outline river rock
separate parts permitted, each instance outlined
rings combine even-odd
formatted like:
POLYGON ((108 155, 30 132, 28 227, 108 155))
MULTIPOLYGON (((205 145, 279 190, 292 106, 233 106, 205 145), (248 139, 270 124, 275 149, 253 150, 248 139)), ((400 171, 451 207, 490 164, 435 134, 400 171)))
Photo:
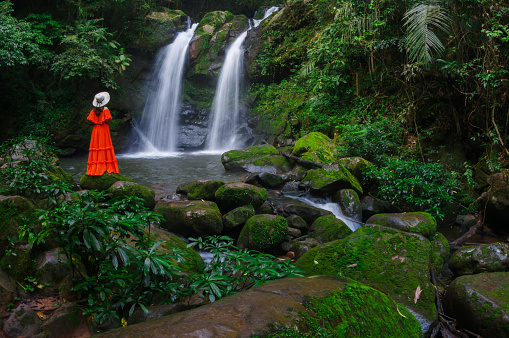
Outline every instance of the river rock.
POLYGON ((265 337, 279 336, 273 329, 286 330, 286 337, 315 336, 319 333, 323 336, 335 336, 341 331, 341 336, 352 337, 420 337, 421 333, 419 323, 405 307, 397 304, 381 292, 356 282, 344 278, 334 277, 318 276, 316 277, 294 277, 268 282, 258 287, 235 294, 192 310, 174 314, 143 323, 132 325, 101 334, 96 337, 153 337, 157 336, 172 337, 250 337, 256 334, 265 337))
POLYGON ((446 313, 457 320, 457 327, 466 328, 484 337, 509 337, 509 272, 496 272, 494 273, 483 273, 458 277, 447 288, 443 302, 444 308, 446 313))
POLYGON ((486 220, 494 226, 508 229, 507 224, 507 220, 509 217, 509 168, 503 171, 490 176, 486 179, 489 185, 489 189, 480 196, 474 203, 479 209, 485 210, 486 220))
POLYGON ((298 165, 296 165, 291 171, 287 173, 288 179, 291 181, 300 181, 305 178, 306 174, 307 174, 308 168, 303 167, 298 165))
POLYGON ((28 337, 34 335, 38 331, 41 324, 41 321, 33 309, 29 306, 25 304, 20 304, 14 311, 7 320, 3 328, 4 333, 9 337, 28 337))
POLYGON ((362 210, 362 215, 364 221, 368 219, 372 216, 378 214, 390 212, 390 210, 387 202, 377 199, 371 196, 363 196, 360 201, 362 210))
POLYGON ((336 162, 342 165, 349 171, 361 182, 363 182, 363 174, 362 176, 362 171, 368 167, 370 167, 374 165, 370 162, 361 157, 345 157, 340 159, 336 162))
POLYGON ((365 225, 343 239, 337 240, 312 248, 296 261, 296 265, 305 271, 307 275, 342 275, 367 284, 381 290, 417 313, 428 327, 437 317, 435 302, 435 290, 430 281, 429 265, 431 264, 431 245, 429 240, 423 236, 377 225, 365 225), (414 304, 414 297, 418 288, 422 291, 418 300, 414 304))
POLYGON ((487 272, 492 272, 505 271, 509 270, 509 244, 499 242, 497 243, 487 244, 462 247, 452 254, 449 263, 449 267, 456 277, 457 276, 487 272))
POLYGON ((238 207, 251 204, 256 211, 267 199, 267 191, 263 188, 257 187, 253 185, 242 183, 230 183, 222 186, 215 192, 215 200, 220 209, 223 214, 238 207))
POLYGON ((85 174, 81 177, 80 181, 80 185, 82 189, 92 190, 105 191, 109 189, 114 183, 118 181, 122 181, 133 182, 133 180, 124 176, 120 174, 112 173, 110 174, 106 173, 100 176, 93 176, 85 174))
POLYGON ((221 159, 222 163, 226 171, 257 173, 263 173, 282 174, 287 172, 293 168, 293 161, 286 158, 279 154, 279 153, 275 147, 271 145, 261 145, 239 150, 233 150, 223 153, 221 159))
POLYGON ((246 206, 242 206, 234 209, 223 215, 223 224, 225 228, 229 229, 233 229, 244 225, 246 221, 250 218, 255 215, 255 211, 252 205, 248 205, 246 206))
POLYGON ((205 109, 198 109, 190 104, 184 103, 181 105, 179 125, 178 147, 186 149, 197 149, 203 146, 206 140, 207 135, 209 131, 208 124, 209 112, 205 109))
POLYGON ((309 226, 319 217, 334 214, 330 211, 326 210, 315 207, 301 201, 290 198, 284 198, 276 202, 277 201, 273 201, 273 204, 277 210, 281 210, 283 216, 288 217, 292 215, 300 216, 309 226))
POLYGON ((432 248, 431 257, 431 261, 435 271, 436 275, 440 274, 443 268, 445 263, 449 257, 450 251, 449 242, 445 236, 441 232, 437 232, 431 236, 430 240, 432 248))
POLYGON ((19 227, 26 224, 30 225, 35 232, 40 231, 40 226, 35 222, 37 221, 36 208, 34 204, 26 198, 19 196, 0 196, 0 256, 3 256, 6 249, 8 249, 11 244, 15 244, 19 242, 19 227))
POLYGON ((288 225, 286 220, 283 216, 269 215, 256 215, 247 220, 237 240, 237 246, 241 249, 246 248, 259 251, 264 251, 272 248, 283 242, 288 234, 288 225))
POLYGON ((295 253, 295 260, 299 259, 303 255, 312 248, 313 248, 321 244, 319 241, 314 238, 308 236, 304 236, 302 237, 294 240, 290 242, 289 250, 287 251, 291 251, 295 253))
POLYGON ((297 140, 297 141, 293 148, 292 155, 297 156, 305 160, 321 163, 329 163, 335 160, 338 155, 336 151, 336 147, 333 140, 332 140, 324 134, 317 132, 312 132, 297 140))
POLYGON ((378 214, 372 216, 365 222, 369 224, 376 224, 397 229, 408 232, 417 233, 429 238, 437 231, 437 222, 435 218, 428 213, 424 212, 408 212, 406 213, 398 213, 378 214))
POLYGON ((337 218, 333 215, 328 215, 326 216, 322 216, 316 219, 311 226, 308 232, 308 235, 316 239, 321 243, 324 243, 343 238, 351 234, 352 230, 341 220, 337 218))
POLYGON ((287 217, 286 217, 289 227, 295 228, 307 233, 309 227, 305 220, 301 217, 297 215, 291 215, 287 217))
POLYGON ((127 181, 116 181, 107 191, 114 197, 120 198, 127 197, 137 196, 143 200, 143 204, 147 209, 152 210, 155 205, 155 191, 136 183, 127 181))
POLYGON ((268 189, 274 189, 282 187, 287 180, 288 179, 286 175, 282 174, 276 174, 265 172, 257 175, 258 181, 260 185, 268 189))
POLYGON ((301 181, 301 185, 305 188, 309 188, 311 192, 322 194, 333 194, 342 189, 353 189, 362 195, 363 190, 359 182, 347 169, 342 166, 338 166, 338 170, 326 170, 322 168, 318 169, 312 169, 308 171, 306 177, 301 181))
POLYGON ((61 306, 51 314, 43 324, 42 329, 45 337, 68 337, 87 336, 91 334, 88 327, 86 318, 82 315, 82 311, 76 303, 68 303, 61 306))
POLYGON ((154 212, 161 214, 164 219, 161 223, 161 226, 171 232, 186 236, 216 235, 221 233, 223 229, 222 218, 218 208, 214 202, 208 201, 182 201, 160 200, 155 204, 154 212))
POLYGON ((32 248, 28 244, 18 243, 10 247, 9 251, 1 258, 0 263, 3 268, 11 277, 17 281, 21 282, 28 276, 33 276, 34 272, 34 266, 32 256, 32 248))
POLYGON ((177 187, 176 192, 180 194, 186 194, 189 200, 202 200, 214 201, 214 197, 217 190, 226 183, 220 180, 204 179, 199 179, 194 181, 181 184, 177 187))
MULTIPOLYGON (((67 276, 72 274, 72 270, 67 264, 67 259, 64 254, 59 254, 60 248, 56 248, 51 250, 43 252, 37 259, 36 264, 36 274, 37 280, 39 284, 48 284, 52 290, 57 289, 65 278, 67 276)), ((46 291, 46 287, 45 289, 42 291, 46 291)))
POLYGON ((362 209, 359 197, 357 193, 352 189, 340 189, 333 197, 333 201, 338 203, 340 207, 342 212, 346 217, 350 218, 354 221, 361 223, 362 221, 362 209))

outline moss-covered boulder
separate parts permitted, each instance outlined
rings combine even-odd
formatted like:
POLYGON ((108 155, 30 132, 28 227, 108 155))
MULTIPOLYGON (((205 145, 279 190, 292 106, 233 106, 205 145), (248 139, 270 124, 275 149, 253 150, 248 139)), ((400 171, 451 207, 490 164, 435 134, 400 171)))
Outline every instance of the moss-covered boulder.
POLYGON ((148 188, 139 184, 133 182, 123 181, 117 181, 107 190, 114 197, 120 198, 133 196, 141 198, 143 201, 143 205, 150 210, 154 209, 155 203, 155 191, 148 188))
POLYGON ((334 202, 338 203, 343 214, 344 215, 349 218, 356 222, 360 225, 362 221, 362 208, 358 194, 352 189, 342 189, 334 194, 333 199, 334 202))
POLYGON ((13 245, 19 242, 19 226, 29 225, 35 233, 41 229, 37 222, 36 208, 34 204, 24 197, 18 196, 0 196, 0 257, 4 254, 7 249, 11 249, 13 245))
POLYGON ((500 173, 497 173, 488 177, 487 181, 489 185, 489 189, 482 194, 474 203, 479 209, 485 210, 486 220, 496 227, 501 227, 507 229, 507 220, 509 217, 509 168, 500 173))
POLYGON ((474 275, 468 275, 457 278, 451 283, 447 289, 443 302, 445 312, 450 316, 457 320, 458 327, 465 328, 484 337, 509 337, 509 272, 496 272, 494 273, 482 273, 474 275))
POLYGON ((401 231, 376 225, 365 225, 345 238, 320 245, 307 251, 303 256, 296 261, 296 265, 305 271, 309 275, 342 275, 362 282, 381 290, 394 299, 408 307, 423 317, 428 324, 436 319, 435 292, 434 288, 430 281, 429 265, 431 264, 431 245, 428 239, 420 235, 401 231), (422 291, 418 300, 413 301, 418 288, 422 291))
POLYGON ((154 52, 161 47, 169 43, 178 31, 182 29, 187 19, 187 15, 183 12, 179 10, 173 10, 165 9, 162 11, 149 13, 145 18, 145 33, 135 41, 135 45, 149 51, 154 52))
POLYGON ((300 230, 304 232, 307 232, 309 228, 309 226, 303 218, 297 215, 291 215, 287 217, 286 217, 289 227, 295 228, 300 230))
POLYGON ((428 213, 424 212, 408 212, 406 213, 396 213, 378 214, 372 216, 365 222, 369 224, 376 224, 397 229, 408 232, 420 234, 428 238, 435 234, 437 227, 437 222, 435 218, 428 213))
POLYGON ((260 185, 268 189, 274 189, 282 187, 287 180, 288 179, 286 175, 284 174, 275 174, 267 172, 264 172, 257 175, 258 177, 258 181, 260 185))
POLYGON ((437 232, 431 236, 430 240, 432 248, 431 257, 431 262, 437 275, 442 271, 444 265, 449 257, 450 249, 449 242, 445 236, 441 232, 437 232))
POLYGON ((334 161, 337 159, 338 155, 334 141, 325 135, 319 132, 311 132, 298 140, 295 144, 291 155, 297 156, 305 160, 321 163, 329 163, 334 161))
POLYGON ((23 244, 19 243, 9 248, 9 249, 0 260, 0 264, 4 271, 8 273, 10 277, 19 282, 23 282, 26 277, 35 275, 35 266, 34 262, 32 258, 32 248, 27 244, 23 244))
POLYGON ((326 215, 328 216, 323 216, 316 219, 311 226, 308 232, 308 235, 316 239, 321 243, 326 243, 337 239, 341 239, 347 236, 352 233, 352 230, 341 220, 337 218, 333 215, 326 215))
POLYGON ((120 174, 112 173, 110 174, 106 173, 100 176, 93 176, 85 174, 80 178, 80 184, 81 188, 89 190, 105 191, 109 189, 114 183, 118 181, 133 182, 133 180, 124 176, 120 174))
POLYGON ((284 215, 288 216, 293 215, 300 216, 309 226, 319 217, 327 215, 334 215, 331 211, 319 208, 295 199, 290 198, 286 197, 277 201, 272 201, 274 208, 279 211, 284 215))
POLYGON ((337 163, 342 165, 349 171, 362 183, 363 179, 362 171, 368 167, 370 167, 374 165, 370 162, 361 157, 345 157, 338 160, 337 159, 337 163))
POLYGON ((296 260, 300 258, 304 254, 312 248, 313 248, 321 244, 319 241, 314 238, 307 236, 303 236, 303 237, 295 239, 290 242, 290 245, 288 251, 290 251, 294 253, 294 259, 296 260))
POLYGON ((305 337, 321 336, 328 337, 394 337, 417 338, 421 336, 419 323, 405 307, 396 303, 388 296, 377 290, 345 278, 321 276, 311 278, 301 277, 286 278, 266 283, 258 287, 247 290, 195 309, 166 316, 150 321, 110 331, 99 335, 101 337, 128 337, 153 336, 160 332, 178 332, 181 337, 305 337))
POLYGON ((178 186, 176 192, 178 193, 187 195, 189 200, 206 200, 213 201, 217 189, 225 184, 225 182, 220 180, 204 179, 199 179, 192 182, 183 183, 178 186))
POLYGON ((275 174, 285 173, 293 168, 293 161, 289 160, 281 155, 279 153, 275 147, 271 145, 261 145, 239 150, 232 150, 222 154, 221 161, 226 171, 257 173, 261 173, 265 172, 275 174))
POLYGON ((230 183, 222 186, 215 192, 215 200, 220 209, 223 214, 238 207, 250 204, 256 209, 262 205, 267 200, 268 194, 264 188, 257 187, 253 185, 242 183, 230 183))
POLYGON ((238 238, 237 245, 241 249, 246 248, 254 250, 263 251, 270 249, 283 242, 288 233, 288 225, 286 219, 282 216, 262 214, 263 215, 256 215, 247 220, 238 238))
POLYGON ((245 205, 247 206, 242 206, 234 209, 223 215, 223 226, 227 229, 234 229, 244 225, 246 221, 250 218, 255 215, 255 211, 252 205, 245 205))
POLYGON ((313 192, 323 194, 333 194, 342 189, 354 189, 358 194, 363 194, 363 190, 359 182, 345 167, 338 165, 336 170, 327 170, 323 168, 317 169, 312 169, 308 171, 306 177, 301 182, 302 186, 309 189, 313 192))
POLYGON ((47 172, 48 178, 50 181, 55 182, 64 182, 68 183, 73 189, 76 185, 76 184, 71 174, 67 173, 64 169, 58 166, 51 166, 47 172))
POLYGON ((221 233, 223 229, 222 218, 218 208, 214 202, 208 201, 175 201, 159 200, 154 207, 154 212, 161 214, 164 218, 160 226, 171 232, 182 235, 187 236, 216 235, 221 233))
POLYGON ((505 271, 509 270, 509 244, 500 242, 495 243, 479 245, 466 246, 459 249, 452 254, 449 263, 449 267, 456 276, 486 272, 492 272, 505 271))

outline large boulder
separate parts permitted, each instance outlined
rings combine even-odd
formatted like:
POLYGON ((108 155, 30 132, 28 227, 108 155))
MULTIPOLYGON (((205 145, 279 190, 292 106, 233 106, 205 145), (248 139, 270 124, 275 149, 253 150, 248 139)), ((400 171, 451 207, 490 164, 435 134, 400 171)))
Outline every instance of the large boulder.
POLYGON ((61 306, 52 313, 42 325, 42 329, 45 337, 75 337, 83 335, 84 336, 90 335, 90 333, 85 315, 83 317, 82 311, 76 303, 68 303, 61 306))
POLYGON ((164 219, 161 223, 161 227, 171 232, 186 236, 216 235, 221 233, 223 229, 222 218, 218 208, 214 202, 208 201, 176 201, 160 200, 155 204, 154 212, 161 214, 164 219))
POLYGON ((483 272, 492 272, 505 271, 509 270, 509 244, 499 242, 489 244, 468 246, 460 248, 452 254, 449 263, 449 267, 455 276, 480 273, 483 272))
POLYGON ((343 238, 347 236, 352 233, 352 230, 341 220, 337 218, 333 215, 329 215, 325 216, 322 216, 316 219, 311 226, 308 232, 308 235, 316 239, 321 243, 324 243, 343 238))
POLYGON ((509 217, 509 168, 501 172, 490 176, 486 179, 489 185, 489 189, 485 192, 473 203, 478 206, 478 208, 485 210, 486 220, 494 226, 503 227, 507 228, 507 220, 509 217))
POLYGON ((417 313, 429 324, 436 319, 435 292, 434 288, 430 281, 429 265, 431 264, 431 245, 428 239, 420 235, 376 225, 365 225, 344 239, 334 241, 312 248, 296 261, 296 265, 305 271, 309 275, 342 275, 362 282, 381 290, 417 313), (420 295, 418 300, 414 300, 416 293, 420 295))
POLYGON ((22 304, 17 307, 9 317, 5 323, 3 330, 7 337, 29 337, 34 335, 38 331, 41 324, 41 321, 34 310, 26 304, 22 304))
POLYGON ((323 194, 334 194, 341 189, 354 189, 357 193, 362 194, 363 190, 359 182, 347 169, 340 165, 336 166, 337 170, 327 170, 324 168, 308 170, 306 177, 301 181, 301 185, 305 188, 309 188, 311 192, 323 194))
POLYGON ((358 194, 352 189, 340 189, 333 197, 333 201, 338 203, 343 214, 345 216, 351 219, 359 224, 362 222, 362 208, 358 194))
POLYGON ((406 213, 398 213, 378 214, 372 216, 365 222, 369 224, 376 224, 385 226, 408 232, 420 234, 428 238, 435 234, 437 227, 437 222, 435 218, 428 213, 424 212, 408 212, 406 213))
POLYGON ((449 258, 450 250, 449 242, 445 236, 441 232, 437 232, 431 236, 430 240, 432 248, 432 254, 431 261, 435 271, 437 275, 441 272, 448 258, 449 258))
POLYGON ((309 226, 319 217, 327 215, 332 215, 334 214, 330 211, 315 207, 304 202, 290 198, 284 198, 278 201, 273 201, 273 205, 277 210, 281 210, 281 214, 286 217, 293 215, 301 216, 309 226))
POLYGON ((80 181, 80 185, 82 189, 90 190, 105 191, 109 189, 114 183, 118 181, 133 182, 133 180, 124 176, 120 174, 112 173, 110 174, 106 173, 100 176, 94 176, 85 174, 81 177, 80 181))
POLYGON ((484 337, 509 337, 509 272, 496 272, 494 273, 482 273, 474 275, 468 275, 457 278, 451 283, 447 289, 443 302, 445 312, 457 320, 458 327, 466 328, 484 337))
POLYGON ((147 209, 152 210, 155 205, 155 191, 148 188, 139 184, 133 182, 123 181, 116 181, 107 191, 114 197, 120 198, 127 197, 137 196, 143 200, 143 204, 147 209))
POLYGON ((226 171, 257 173, 264 173, 279 174, 287 172, 293 168, 293 161, 286 158, 279 154, 279 153, 275 147, 271 145, 261 145, 239 150, 232 150, 222 154, 221 161, 226 171))
POLYGON ((174 314, 147 322, 125 327, 97 335, 97 337, 137 337, 141 336, 188 337, 250 337, 254 335, 265 337, 279 336, 289 337, 314 336, 371 337, 421 337, 421 331, 418 322, 406 308, 396 303, 380 291, 344 278, 320 276, 311 278, 295 277, 273 281, 247 291, 238 293, 215 302, 195 309, 174 314))
POLYGON ((223 215, 223 224, 225 228, 231 230, 243 226, 248 219, 255 215, 255 211, 252 205, 245 205, 247 206, 242 206, 234 209, 223 215))
POLYGON ((319 132, 311 132, 298 140, 295 144, 291 155, 297 156, 305 160, 321 163, 329 163, 335 161, 338 156, 334 142, 334 141, 325 135, 319 132))
POLYGON ((260 207, 267 199, 268 195, 267 191, 263 188, 248 184, 242 183, 230 183, 222 186, 215 192, 215 200, 220 209, 223 214, 238 207, 251 204, 256 209, 260 207))
POLYGON ((238 238, 237 245, 241 249, 246 248, 259 251, 263 251, 271 249, 284 241, 288 233, 288 223, 284 217, 275 215, 262 214, 260 215, 256 215, 247 220, 238 238))
POLYGON ((28 225, 36 232, 40 230, 40 226, 36 223, 37 218, 35 205, 32 202, 25 198, 20 196, 0 196, 0 256, 2 256, 7 248, 11 245, 19 242, 19 226, 28 225))
MULTIPOLYGON (((49 286, 49 292, 57 290, 66 277, 72 275, 71 267, 67 263, 67 259, 65 255, 59 253, 61 249, 60 248, 56 248, 44 252, 40 254, 36 261, 36 276, 38 283, 43 285, 45 284, 49 286)), ((46 291, 46 287, 43 291, 46 291)))
POLYGON ((189 200, 204 200, 213 201, 217 189, 225 184, 225 182, 220 180, 204 179, 199 179, 192 182, 183 183, 178 186, 176 192, 178 193, 187 195, 189 200))
POLYGON ((345 158, 341 158, 336 162, 342 165, 346 168, 361 182, 363 182, 363 173, 362 175, 363 170, 369 167, 373 166, 374 165, 370 162, 361 157, 343 157, 345 158))

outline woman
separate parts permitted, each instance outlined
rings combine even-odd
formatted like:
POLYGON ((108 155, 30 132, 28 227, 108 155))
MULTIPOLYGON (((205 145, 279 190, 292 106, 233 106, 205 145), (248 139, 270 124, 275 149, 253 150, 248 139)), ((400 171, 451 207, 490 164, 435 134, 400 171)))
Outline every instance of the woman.
POLYGON ((119 173, 117 162, 115 157, 114 150, 111 140, 109 128, 108 124, 112 119, 109 109, 105 105, 110 101, 110 95, 106 92, 102 92, 95 95, 93 102, 93 108, 87 118, 87 120, 91 121, 94 125, 92 132, 89 150, 89 156, 87 164, 87 175, 91 175, 98 176, 103 175, 106 171, 109 173, 119 173))

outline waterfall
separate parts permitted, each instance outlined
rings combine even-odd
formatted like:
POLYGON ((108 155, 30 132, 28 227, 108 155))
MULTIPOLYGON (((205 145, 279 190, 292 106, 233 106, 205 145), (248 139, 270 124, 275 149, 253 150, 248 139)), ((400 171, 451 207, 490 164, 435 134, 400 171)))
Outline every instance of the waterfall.
POLYGON ((181 103, 183 75, 187 58, 187 53, 190 42, 198 25, 189 23, 187 30, 179 33, 173 42, 162 49, 158 54, 152 75, 149 92, 140 124, 140 130, 144 137, 142 138, 144 145, 142 151, 148 153, 169 153, 176 152, 177 148, 178 132, 178 121, 181 103))
MULTIPOLYGON (((238 134, 240 114, 240 108, 239 104, 241 89, 241 79, 244 72, 243 62, 244 52, 243 44, 247 35, 246 31, 237 37, 228 50, 220 74, 212 106, 210 118, 211 124, 205 148, 209 151, 221 152, 233 149, 238 145, 238 134)), ((279 9, 279 7, 272 7, 265 11, 263 19, 259 20, 253 20, 248 30, 258 26, 266 18, 279 9)))

